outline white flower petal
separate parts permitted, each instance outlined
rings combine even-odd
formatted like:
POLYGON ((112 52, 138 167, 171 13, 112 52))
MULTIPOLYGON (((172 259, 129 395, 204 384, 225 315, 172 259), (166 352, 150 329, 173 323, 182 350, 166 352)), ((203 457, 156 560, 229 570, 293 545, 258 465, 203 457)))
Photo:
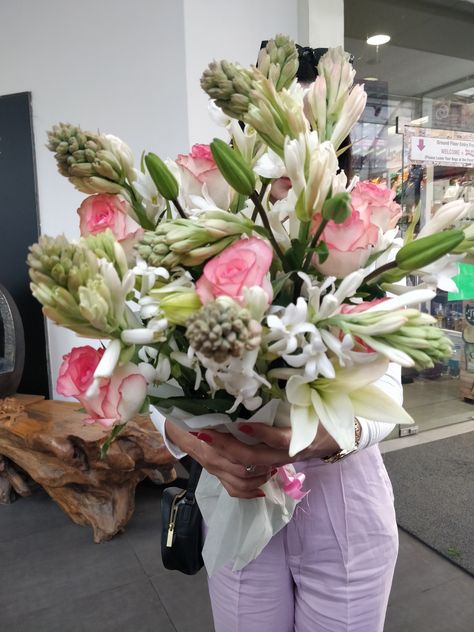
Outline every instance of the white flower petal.
POLYGON ((400 404, 375 385, 370 385, 351 393, 350 396, 354 406, 354 412, 356 416, 360 416, 378 422, 396 424, 411 424, 415 422, 400 404))
POLYGON ((311 444, 315 438, 317 433, 319 422, 318 418, 312 406, 305 406, 291 405, 291 425, 292 431, 289 449, 289 456, 293 457, 311 444))

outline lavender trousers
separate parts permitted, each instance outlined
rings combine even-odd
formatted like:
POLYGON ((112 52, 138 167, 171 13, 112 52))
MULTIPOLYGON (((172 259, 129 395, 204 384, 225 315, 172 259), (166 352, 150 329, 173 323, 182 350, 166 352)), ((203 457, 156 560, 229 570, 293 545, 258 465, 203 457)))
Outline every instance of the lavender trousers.
POLYGON ((208 579, 216 632, 382 632, 387 604, 398 550, 398 538, 391 486, 377 444, 330 465, 316 459, 296 464, 296 469, 306 473, 305 488, 312 490, 299 505, 290 523, 275 536, 256 559, 238 573, 225 568, 208 579))

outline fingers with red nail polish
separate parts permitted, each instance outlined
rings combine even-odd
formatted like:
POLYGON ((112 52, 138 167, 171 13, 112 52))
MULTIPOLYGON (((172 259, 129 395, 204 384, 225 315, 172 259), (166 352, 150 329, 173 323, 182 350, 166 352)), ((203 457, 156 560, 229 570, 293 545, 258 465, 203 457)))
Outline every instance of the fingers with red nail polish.
POLYGON ((253 434, 253 429, 251 425, 243 423, 244 424, 239 424, 238 429, 242 432, 246 434, 251 435, 253 434))
POLYGON ((212 437, 208 434, 204 432, 200 432, 197 434, 197 438, 206 443, 211 444, 213 443, 212 437))

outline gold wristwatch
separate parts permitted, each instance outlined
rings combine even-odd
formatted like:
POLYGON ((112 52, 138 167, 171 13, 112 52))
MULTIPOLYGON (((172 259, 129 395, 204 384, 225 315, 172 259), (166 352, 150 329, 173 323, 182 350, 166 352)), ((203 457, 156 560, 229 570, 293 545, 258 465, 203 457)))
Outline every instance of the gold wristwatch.
POLYGON ((334 463, 340 460, 357 451, 360 442, 361 434, 361 426, 359 421, 356 419, 354 420, 355 432, 355 442, 353 447, 349 449, 341 450, 332 455, 322 458, 321 460, 326 463, 334 463))

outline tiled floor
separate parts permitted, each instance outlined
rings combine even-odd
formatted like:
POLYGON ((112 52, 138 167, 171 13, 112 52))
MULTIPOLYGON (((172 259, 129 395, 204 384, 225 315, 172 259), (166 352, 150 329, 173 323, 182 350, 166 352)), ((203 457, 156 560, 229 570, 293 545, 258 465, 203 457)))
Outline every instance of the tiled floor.
MULTIPOLYGON (((138 490, 136 512, 125 533, 110 542, 94 546, 89 529, 74 525, 43 492, 0 509, 0 632, 213 632, 212 621, 204 573, 191 577, 163 570, 159 555, 159 491, 150 484, 144 484, 138 490)), ((401 548, 384 632, 474 632, 474 579, 405 533, 401 533, 401 548)))
POLYGON ((434 380, 422 379, 417 379, 411 384, 404 385, 404 406, 412 416, 421 431, 429 430, 442 426, 466 421, 474 418, 474 404, 461 400, 459 393, 459 380, 446 376, 434 380))

